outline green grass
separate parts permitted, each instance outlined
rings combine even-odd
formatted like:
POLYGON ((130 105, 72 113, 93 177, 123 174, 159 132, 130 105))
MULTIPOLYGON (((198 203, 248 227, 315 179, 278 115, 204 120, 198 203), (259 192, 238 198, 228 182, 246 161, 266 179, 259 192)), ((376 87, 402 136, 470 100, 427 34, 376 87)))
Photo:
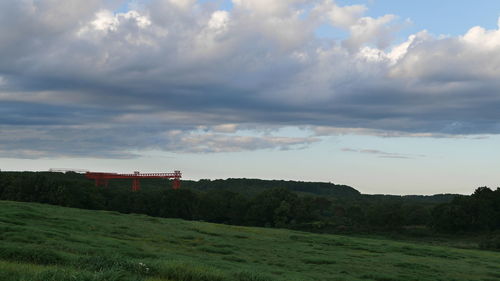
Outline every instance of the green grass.
POLYGON ((500 253, 393 241, 386 239, 360 238, 336 235, 321 235, 287 230, 243 227, 168 219, 154 218, 142 215, 125 215, 114 212, 82 210, 40 204, 0 201, 0 281, 140 281, 208 281, 359 280, 500 280, 500 253))

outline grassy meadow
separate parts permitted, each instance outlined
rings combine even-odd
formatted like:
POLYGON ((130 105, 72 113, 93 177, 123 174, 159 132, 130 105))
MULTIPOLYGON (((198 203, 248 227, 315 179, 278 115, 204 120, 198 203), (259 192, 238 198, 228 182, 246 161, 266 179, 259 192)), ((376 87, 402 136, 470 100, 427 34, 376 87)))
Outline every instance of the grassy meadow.
POLYGON ((500 280, 500 253, 413 243, 397 242, 379 238, 375 239, 333 235, 322 235, 288 230, 244 227, 150 217, 144 215, 122 214, 115 212, 82 210, 41 204, 0 201, 0 281, 61 281, 66 280, 83 281, 133 281, 140 280, 203 281, 340 280, 500 280))

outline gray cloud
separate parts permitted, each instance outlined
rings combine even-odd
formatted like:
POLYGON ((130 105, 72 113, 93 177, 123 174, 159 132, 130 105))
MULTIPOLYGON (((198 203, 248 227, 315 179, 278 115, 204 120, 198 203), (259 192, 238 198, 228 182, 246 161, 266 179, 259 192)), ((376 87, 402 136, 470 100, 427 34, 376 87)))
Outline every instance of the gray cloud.
POLYGON ((274 149, 285 150, 305 148, 312 143, 319 142, 320 138, 310 137, 283 137, 268 135, 251 136, 217 133, 210 129, 204 131, 187 129, 182 127, 174 130, 165 130, 163 126, 128 126, 124 125, 102 126, 97 125, 75 126, 64 126, 26 126, 14 128, 10 126, 0 126, 0 152, 3 157, 18 158, 46 158, 67 156, 80 157, 113 158, 133 158, 139 156, 138 151, 143 150, 164 150, 176 153, 199 153, 236 152, 261 149, 274 149))
POLYGON ((340 6, 332 1, 307 0, 235 1, 233 11, 217 11, 211 4, 198 4, 194 1, 164 0, 138 2, 129 12, 112 13, 119 1, 77 1, 27 0, 23 1, 2 1, 0 8, 0 156, 21 157, 45 157, 71 155, 86 155, 96 157, 134 157, 140 149, 157 149, 185 152, 222 152, 273 148, 290 149, 317 142, 319 136, 341 131, 390 136, 430 136, 445 137, 500 133, 500 97, 497 70, 500 66, 500 31, 476 27, 459 37, 434 37, 425 32, 412 35, 407 42, 391 46, 392 35, 404 25, 391 15, 374 18, 364 16, 365 6, 340 6), (341 41, 316 39, 314 30, 325 23, 347 30, 351 36, 341 41), (302 138, 262 135, 258 130, 294 126, 309 128, 311 136, 302 138), (238 128, 255 127, 255 134, 249 137, 238 134, 238 128), (210 128, 200 133, 199 127, 210 128))
POLYGON ((346 148, 342 148, 341 151, 346 152, 352 152, 364 154, 369 154, 374 155, 380 158, 384 158, 403 159, 410 159, 420 157, 425 157, 424 155, 420 155, 404 154, 388 152, 383 151, 375 149, 360 149, 346 148))

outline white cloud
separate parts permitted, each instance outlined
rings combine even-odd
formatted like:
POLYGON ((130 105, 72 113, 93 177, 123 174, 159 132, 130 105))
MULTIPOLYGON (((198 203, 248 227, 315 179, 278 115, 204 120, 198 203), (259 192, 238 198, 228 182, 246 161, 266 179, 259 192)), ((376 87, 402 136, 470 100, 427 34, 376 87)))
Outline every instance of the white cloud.
POLYGON ((393 35, 400 27, 392 24, 397 18, 395 15, 385 15, 378 18, 366 17, 362 17, 354 24, 349 27, 351 35, 350 38, 346 39, 343 43, 349 50, 355 50, 367 43, 372 43, 380 49, 385 49, 390 45, 393 35))
POLYGON ((291 13, 295 13, 295 8, 297 4, 301 4, 309 2, 313 2, 306 0, 233 0, 233 2, 235 9, 250 12, 251 14, 269 17, 286 17, 291 13))
MULTIPOLYGON (((477 26, 472 28, 464 35, 459 38, 467 44, 471 45, 475 48, 486 50, 491 50, 500 47, 500 30, 487 30, 479 26, 477 26)), ((500 17, 497 24, 500 29, 500 17)))
POLYGON ((435 38, 424 32, 417 34, 409 40, 404 56, 400 56, 398 63, 392 68, 390 74, 392 77, 417 79, 421 81, 433 81, 441 83, 441 90, 448 91, 453 84, 465 90, 469 87, 479 86, 479 83, 485 80, 496 80, 499 76, 497 69, 500 67, 500 53, 497 48, 500 44, 500 30, 485 30, 479 27, 473 27, 463 36, 455 37, 435 38))
POLYGON ((234 133, 236 132, 238 128, 238 124, 220 124, 222 125, 217 125, 212 128, 212 129, 214 132, 223 133, 234 133))
POLYGON ((118 19, 114 16, 112 12, 108 10, 102 10, 97 13, 96 14, 96 19, 91 22, 91 24, 96 30, 100 30, 105 31, 109 30, 113 31, 117 29, 119 23, 118 19))
MULTIPOLYGON (((115 31, 119 28, 120 24, 125 24, 125 22, 134 22, 137 26, 141 28, 145 28, 151 25, 151 22, 147 16, 143 15, 136 11, 129 11, 126 13, 119 13, 115 15, 112 11, 108 10, 99 10, 95 15, 95 19, 90 23, 92 27, 96 30, 105 31, 115 31)), ((88 31, 89 30, 83 30, 88 31)))
POLYGON ((210 19, 208 23, 208 27, 211 29, 219 31, 223 31, 227 30, 229 22, 230 16, 229 17, 229 12, 225 11, 217 11, 213 12, 210 19))
POLYGON ((168 0, 170 3, 179 8, 183 10, 188 10, 194 6, 198 2, 195 0, 168 0))
POLYGON ((335 3, 335 1, 325 0, 314 8, 314 12, 320 16, 327 19, 332 25, 346 29, 348 29, 352 26, 355 25, 367 10, 367 6, 363 5, 340 6, 335 3))
POLYGON ((413 43, 417 37, 418 36, 413 34, 408 37, 408 40, 400 44, 393 47, 391 51, 387 54, 387 57, 392 61, 390 62, 395 63, 405 56, 408 51, 408 49, 413 43))

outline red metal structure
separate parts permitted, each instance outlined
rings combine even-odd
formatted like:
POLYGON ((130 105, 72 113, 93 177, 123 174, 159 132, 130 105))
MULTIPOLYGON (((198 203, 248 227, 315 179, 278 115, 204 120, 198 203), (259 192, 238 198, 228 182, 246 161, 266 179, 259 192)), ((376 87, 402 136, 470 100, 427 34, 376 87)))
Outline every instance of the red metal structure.
POLYGON ((110 179, 132 179, 132 191, 136 191, 140 190, 140 179, 148 178, 151 179, 173 179, 172 188, 176 190, 180 188, 180 180, 182 176, 181 171, 175 171, 172 173, 141 173, 136 171, 132 174, 105 173, 97 172, 87 172, 85 175, 87 178, 95 180, 96 186, 102 186, 107 187, 110 179))

